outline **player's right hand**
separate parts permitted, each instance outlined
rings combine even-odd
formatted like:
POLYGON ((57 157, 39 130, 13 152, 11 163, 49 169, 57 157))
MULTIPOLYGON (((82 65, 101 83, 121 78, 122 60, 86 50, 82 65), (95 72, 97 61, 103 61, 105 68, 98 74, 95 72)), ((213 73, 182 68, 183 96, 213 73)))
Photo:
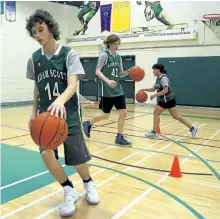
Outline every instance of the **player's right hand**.
POLYGON ((111 88, 115 88, 117 85, 117 84, 114 80, 110 80, 108 83, 108 84, 111 88))
POLYGON ((31 128, 31 123, 36 117, 36 115, 35 114, 31 114, 31 115, 28 122, 28 127, 30 131, 31 128))

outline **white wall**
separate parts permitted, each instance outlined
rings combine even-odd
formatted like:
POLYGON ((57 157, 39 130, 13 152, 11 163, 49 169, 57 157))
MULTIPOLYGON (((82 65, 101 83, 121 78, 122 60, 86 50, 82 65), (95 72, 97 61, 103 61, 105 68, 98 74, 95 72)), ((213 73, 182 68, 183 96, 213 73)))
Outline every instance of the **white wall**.
MULTIPOLYGON (((164 9, 171 19, 174 24, 183 23, 187 23, 190 30, 194 30, 198 31, 198 40, 172 41, 162 41, 138 43, 123 43, 123 38, 119 53, 122 55, 136 55, 136 65, 140 66, 145 70, 146 76, 143 81, 136 83, 136 93, 139 89, 144 88, 151 87, 155 81, 155 78, 152 73, 152 65, 157 62, 158 57, 178 57, 201 56, 220 56, 220 40, 213 31, 204 25, 201 21, 195 22, 195 20, 201 20, 204 14, 213 13, 220 13, 219 9, 220 7, 220 2, 214 1, 175 1, 167 1, 161 3, 164 9)), ((134 27, 161 25, 155 18, 147 23, 143 13, 145 5, 137 6, 134 0, 131 5, 131 28, 134 27)), ((68 46, 74 45, 74 49, 82 56, 86 57, 93 56, 98 56, 100 48, 100 46, 77 46, 70 42, 68 46)), ((104 35, 100 33, 100 15, 98 14, 92 21, 89 26, 86 36, 97 36, 104 35)), ((148 103, 156 103, 156 98, 152 101, 148 100, 148 103)))
MULTIPOLYGON (((43 8, 51 13, 59 23, 61 31, 61 42, 64 43, 66 38, 73 38, 73 31, 78 28, 79 24, 77 16, 80 9, 77 8, 49 2, 21 2, 17 1, 16 17, 16 22, 9 23, 3 18, 3 34, 1 35, 2 65, 1 64, 2 72, 2 88, 1 90, 2 98, 1 102, 19 102, 32 100, 33 86, 31 82, 26 79, 26 67, 27 61, 32 52, 36 50, 39 46, 35 41, 28 36, 25 29, 25 19, 31 15, 37 8, 43 8)), ((136 64, 141 66, 146 71, 146 76, 144 80, 136 84, 136 92, 143 87, 149 87, 153 84, 155 79, 152 74, 151 66, 156 62, 159 57, 167 57, 174 56, 178 57, 189 56, 211 56, 220 55, 220 46, 212 46, 206 47, 206 45, 215 44, 220 44, 219 40, 213 32, 204 26, 202 22, 194 23, 194 19, 201 19, 202 15, 209 13, 218 13, 220 6, 220 2, 196 2, 198 1, 190 2, 186 1, 182 2, 177 1, 173 2, 167 1, 161 3, 164 9, 175 22, 188 23, 190 29, 197 30, 199 34, 198 40, 161 42, 136 43, 122 44, 119 51, 121 55, 136 55, 136 64), (139 47, 145 47, 141 50, 139 47), (184 45, 186 47, 179 47, 184 45), (170 47, 178 46, 174 48, 170 47)), ((137 6, 133 1, 131 7, 131 27, 158 25, 158 21, 154 19, 147 24, 143 13, 144 6, 137 6)), ((101 35, 100 28, 100 8, 96 15, 94 16, 89 24, 89 28, 84 37, 101 35)), ((94 56, 98 56, 100 47, 96 46, 74 46, 74 49, 83 57, 94 56)), ((109 3, 105 1, 100 3, 104 4, 109 3)), ((78 36, 74 38, 81 38, 84 36, 78 36)), ((107 31, 104 35, 109 34, 107 31)))
MULTIPOLYGON (((143 88, 151 88, 155 81, 155 78, 152 72, 152 65, 156 63, 158 59, 158 58, 167 57, 182 57, 205 56, 220 56, 220 46, 209 46, 206 44, 207 46, 202 46, 196 45, 192 46, 178 47, 172 48, 168 46, 167 48, 157 47, 159 48, 145 48, 140 50, 140 49, 135 48, 135 44, 130 44, 129 47, 119 50, 120 55, 135 55, 136 57, 136 65, 142 67, 145 71, 145 77, 141 82, 137 82, 135 88, 135 93, 139 90, 143 88)), ((97 47, 88 47, 87 46, 86 51, 83 51, 81 47, 75 47, 76 51, 80 54, 81 57, 87 57, 98 56, 99 51, 97 47)), ((150 99, 146 102, 150 104, 155 104, 156 103, 156 99, 155 98, 152 102, 150 99)), ((146 45, 143 44, 139 46, 145 47, 146 45)))
POLYGON ((39 44, 29 37, 25 28, 26 23, 26 19, 37 9, 42 8, 46 10, 52 14, 60 25, 61 35, 61 40, 60 42, 65 44, 65 38, 70 28, 74 28, 74 22, 72 18, 74 13, 75 13, 76 7, 69 7, 64 5, 47 2, 39 1, 41 2, 33 2, 35 1, 26 2, 16 1, 16 22, 9 22, 5 20, 5 15, 2 16, 1 43, 1 51, 2 55, 1 60, 1 81, 2 85, 1 90, 1 103, 10 102, 17 102, 28 101, 32 100, 33 92, 33 83, 26 78, 26 69, 27 61, 30 56, 35 50, 39 48, 39 44))

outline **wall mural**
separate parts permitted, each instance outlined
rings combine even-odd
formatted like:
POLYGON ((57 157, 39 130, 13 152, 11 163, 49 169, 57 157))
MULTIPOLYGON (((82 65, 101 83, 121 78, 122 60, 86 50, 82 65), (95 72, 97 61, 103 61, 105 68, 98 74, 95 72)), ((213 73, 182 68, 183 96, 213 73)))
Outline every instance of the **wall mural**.
POLYGON ((78 22, 74 23, 75 30, 70 34, 74 36, 81 35, 93 36, 102 35, 103 32, 128 33, 147 32, 145 31, 154 32, 169 30, 179 30, 194 29, 195 24, 195 20, 202 21, 205 14, 211 14, 216 13, 219 15, 220 2, 201 2, 193 1, 191 2, 163 1, 94 1, 54 1, 52 2, 76 7, 79 9, 78 14, 73 15, 78 22))
MULTIPOLYGON (((144 6, 143 14, 146 20, 146 24, 143 26, 136 27, 131 28, 131 32, 136 33, 134 32, 153 31, 160 31, 172 29, 179 29, 183 30, 187 28, 188 28, 188 24, 184 22, 175 22, 174 15, 175 17, 175 15, 171 13, 167 13, 166 9, 164 9, 163 4, 167 6, 167 2, 155 1, 136 1, 137 6, 144 6), (158 25, 154 25, 152 26, 148 23, 153 23, 149 21, 155 21, 155 20, 159 22, 153 22, 158 25)), ((136 9, 139 10, 141 9, 136 9)))
POLYGON ((95 16, 98 11, 100 7, 100 1, 51 1, 53 2, 61 4, 69 5, 70 6, 74 6, 79 8, 79 11, 77 16, 78 20, 80 23, 80 27, 74 31, 73 35, 77 35, 82 34, 80 35, 85 35, 86 31, 88 28, 89 23, 94 16, 95 16))
POLYGON ((77 29, 73 35, 79 35, 81 32, 81 36, 82 34, 83 36, 88 28, 88 25, 90 21, 96 14, 100 7, 100 1, 90 1, 88 2, 84 3, 79 6, 80 10, 77 17, 78 17, 79 21, 81 25, 81 26, 78 30, 77 29), (84 19, 84 17, 86 14, 87 16, 84 19))
POLYGON ((137 5, 140 5, 145 4, 145 8, 144 13, 146 20, 147 21, 149 21, 155 18, 156 19, 162 23, 162 24, 167 25, 167 26, 172 24, 172 23, 169 17, 166 13, 161 5, 160 1, 145 1, 144 3, 141 1, 136 1, 137 5))

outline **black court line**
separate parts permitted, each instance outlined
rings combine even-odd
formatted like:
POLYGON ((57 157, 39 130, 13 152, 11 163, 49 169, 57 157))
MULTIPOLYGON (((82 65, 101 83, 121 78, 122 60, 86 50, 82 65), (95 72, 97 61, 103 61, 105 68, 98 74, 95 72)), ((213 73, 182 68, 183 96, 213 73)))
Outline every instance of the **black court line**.
MULTIPOLYGON (((30 133, 28 134, 20 135, 18 136, 14 136, 6 138, 0 139, 1 141, 8 140, 12 139, 26 136, 30 135, 30 133)), ((128 118, 124 119, 126 120, 130 120, 136 118, 142 117, 149 114, 150 113, 146 113, 142 115, 141 115, 128 118)), ((111 124, 117 123, 118 122, 117 120, 112 122, 106 123, 104 124, 99 126, 99 127, 111 124)), ((15 127, 11 126, 4 126, 10 128, 17 129, 19 130, 20 128, 15 127)), ((30 131, 27 129, 23 129, 21 130, 30 131)))
MULTIPOLYGON (((121 146, 111 143, 103 142, 99 141, 91 140, 86 139, 86 142, 88 142, 102 144, 103 146, 107 145, 111 145, 110 146, 119 148, 132 150, 148 152, 161 154, 165 155, 174 156, 178 156, 184 158, 188 158, 198 160, 196 157, 184 155, 175 153, 171 153, 162 151, 153 150, 142 148, 130 146, 121 146)), ((213 160, 204 158, 205 160, 209 162, 220 163, 220 160, 213 160)))
MULTIPOLYGON (((219 146, 214 146, 206 144, 193 143, 181 141, 176 141, 176 142, 188 144, 197 146, 195 145, 198 145, 204 147, 216 148, 220 148, 219 146)), ((167 139, 157 137, 159 138, 147 138, 143 136, 141 136, 130 134, 126 134, 126 136, 136 137, 150 140, 157 140, 170 141, 167 139)), ((94 130, 92 131, 99 132, 100 132, 108 134, 114 134, 116 135, 117 133, 105 131, 98 130, 94 130)))
MULTIPOLYGON (((126 120, 129 120, 141 117, 148 115, 150 114, 148 113, 143 114, 138 116, 134 116, 129 118, 124 119, 126 120)), ((118 121, 117 119, 116 121, 108 123, 107 123, 97 126, 100 127, 112 124, 119 122, 118 121)), ((94 129, 96 127, 95 125, 94 129)))
MULTIPOLYGON (((127 128, 124 128, 124 130, 133 131, 145 133, 145 132, 148 130, 140 127, 139 127, 129 124, 125 124, 139 129, 142 129, 140 130, 131 129, 127 128)), ((174 135, 170 133, 161 133, 166 136, 166 135, 171 136, 182 137, 192 139, 192 137, 179 135, 174 135)), ((220 139, 212 139, 200 138, 196 137, 195 140, 197 139, 200 140, 206 140, 220 142, 220 139)), ((106 125, 101 125, 107 128, 115 129, 114 127, 110 127, 106 125)), ((93 126, 96 127, 100 127, 98 126, 93 126)))
MULTIPOLYGON (((163 135, 167 135, 181 137, 192 138, 188 136, 174 135, 170 133, 163 133, 163 135)), ((220 141, 220 139, 212 139, 200 138, 196 137, 196 139, 206 140, 215 141, 220 141)), ((140 127, 129 124, 125 124, 136 128, 140 128, 139 129, 143 130, 143 133, 145 129, 140 127)))
POLYGON ((0 139, 1 141, 8 140, 12 139, 26 136, 31 135, 29 134, 23 134, 25 135, 14 136, 6 138, 0 139))
MULTIPOLYGON (((168 173, 171 171, 169 170, 165 170, 154 168, 143 167, 141 166, 132 165, 124 163, 111 160, 104 158, 94 155, 91 156, 100 160, 106 161, 112 163, 125 166, 134 168, 148 170, 160 172, 168 173)), ((190 172, 181 172, 182 174, 189 175, 205 176, 212 176, 212 174, 208 173, 202 173, 194 172, 196 173, 190 172)))
MULTIPOLYGON (((93 117, 95 116, 90 114, 92 113, 87 113, 83 112, 82 114, 82 118, 85 117, 93 117)), ((115 120, 110 119, 106 119, 107 121, 114 122, 115 120)), ((88 120, 87 118, 86 120, 88 120)))
MULTIPOLYGON (((181 114, 181 116, 191 118, 200 119, 215 120, 220 120, 220 117, 211 117, 203 116, 189 115, 181 114)), ((131 110, 127 109, 127 112, 130 113, 146 113, 144 112, 131 110)), ((91 109, 95 110, 98 108, 88 107, 82 107, 86 109, 91 109)), ((166 113, 162 113, 161 116, 170 116, 170 114, 166 113)), ((112 111, 116 111, 118 110, 112 109, 112 111)), ((150 114, 149 112, 149 114, 153 115, 152 111, 150 114)))

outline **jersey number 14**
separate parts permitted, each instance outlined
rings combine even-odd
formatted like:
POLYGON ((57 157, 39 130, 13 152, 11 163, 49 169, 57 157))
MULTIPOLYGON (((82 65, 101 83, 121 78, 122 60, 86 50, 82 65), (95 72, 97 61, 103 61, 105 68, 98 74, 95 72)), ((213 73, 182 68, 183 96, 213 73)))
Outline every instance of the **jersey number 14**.
POLYGON ((52 96, 53 94, 53 97, 57 97, 60 96, 58 85, 58 82, 55 82, 54 86, 52 95, 51 96, 51 90, 50 85, 48 82, 47 85, 45 87, 45 91, 47 91, 48 95, 48 99, 51 100, 52 100, 52 96))

